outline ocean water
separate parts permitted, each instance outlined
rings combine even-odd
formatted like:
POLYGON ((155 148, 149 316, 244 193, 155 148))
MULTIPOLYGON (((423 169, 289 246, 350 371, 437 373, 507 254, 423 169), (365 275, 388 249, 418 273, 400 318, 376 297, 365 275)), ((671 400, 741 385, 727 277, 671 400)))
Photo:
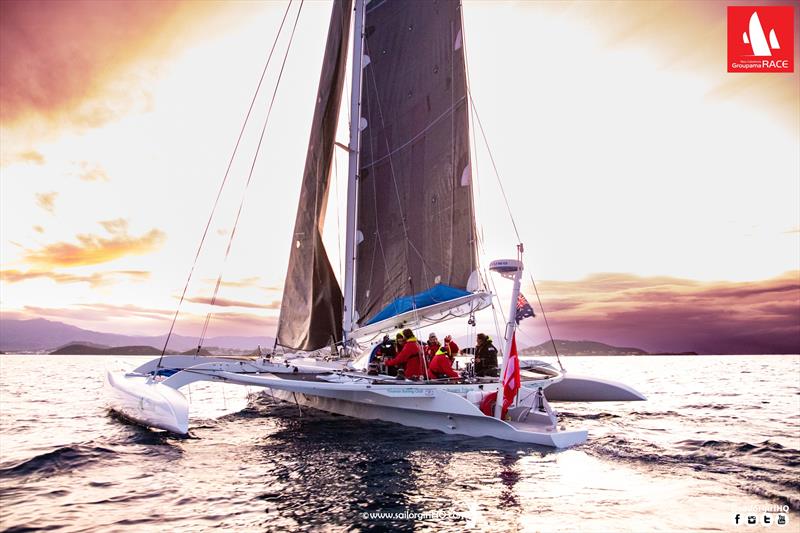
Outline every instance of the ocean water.
POLYGON ((384 423, 366 422, 276 403, 242 387, 195 383, 188 393, 194 405, 190 437, 182 438, 141 428, 113 417, 104 408, 101 382, 108 357, 0 355, 0 529, 6 531, 199 531, 216 528, 238 531, 334 530, 539 531, 800 531, 800 356, 575 357, 564 360, 569 371, 622 381, 648 395, 648 402, 556 404, 566 426, 589 429, 589 442, 573 449, 556 451, 487 439, 461 438, 384 423), (761 525, 765 513, 773 519, 784 513, 787 527, 761 525), (754 527, 734 523, 736 514, 758 516, 754 527))

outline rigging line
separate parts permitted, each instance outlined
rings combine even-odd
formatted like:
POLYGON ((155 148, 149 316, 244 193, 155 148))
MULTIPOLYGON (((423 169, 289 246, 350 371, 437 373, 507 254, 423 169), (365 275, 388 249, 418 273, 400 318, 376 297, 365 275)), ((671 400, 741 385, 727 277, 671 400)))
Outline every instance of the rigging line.
MULTIPOLYGON (((480 119, 474 99, 470 92, 470 101, 481 132, 488 153, 510 218, 518 241, 521 243, 522 241, 501 180, 491 149, 480 119)), ((560 367, 564 370, 552 333, 542 302, 531 271, 528 270, 529 275, 536 294, 536 295, 553 349, 560 367)))
POLYGON ((492 151, 490 146, 476 107, 475 101, 470 92, 470 102, 474 111, 480 131, 496 176, 501 193, 503 198, 515 233, 517 238, 518 242, 522 242, 510 205, 509 201, 502 183, 493 155, 492 151))
MULTIPOLYGON (((215 304, 222 278, 225 264, 228 259, 246 196, 246 192, 251 182, 255 166, 258 159, 265 134, 282 77, 287 59, 290 51, 297 26, 304 2, 304 0, 301 0, 293 26, 290 35, 286 50, 284 54, 281 66, 271 98, 251 165, 248 176, 242 195, 228 243, 223 261, 223 266, 218 277, 212 299, 210 303, 212 309, 215 304)), ((212 315, 212 311, 208 311, 198 344, 198 354, 205 339, 209 323, 212 315)))
POLYGON ((548 333, 556 357, 559 365, 562 371, 565 371, 564 367, 560 359, 560 356, 555 342, 552 333, 542 302, 531 271, 529 271, 530 278, 537 298, 548 333))
POLYGON ((272 45, 255 91, 252 98, 238 137, 236 142, 215 200, 208 220, 200 241, 196 254, 169 330, 165 342, 161 355, 157 364, 157 368, 160 368, 164 356, 170 339, 172 334, 184 299, 205 240, 206 238, 220 198, 228 177, 242 138, 264 79, 274 51, 282 31, 293 0, 289 0, 275 38, 272 45))

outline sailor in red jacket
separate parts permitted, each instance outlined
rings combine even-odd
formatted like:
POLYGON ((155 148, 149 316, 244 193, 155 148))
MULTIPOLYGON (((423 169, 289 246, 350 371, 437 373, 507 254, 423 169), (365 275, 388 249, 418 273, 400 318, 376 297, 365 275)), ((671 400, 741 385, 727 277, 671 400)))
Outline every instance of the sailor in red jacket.
POLYGON ((420 377, 426 378, 426 368, 423 357, 423 351, 421 346, 415 337, 411 329, 405 329, 403 332, 405 343, 399 353, 393 358, 386 362, 386 366, 394 366, 405 365, 405 377, 408 379, 416 379, 420 377))
POLYGON ((451 358, 456 357, 460 352, 458 345, 453 341, 451 335, 447 335, 444 339, 444 343, 443 347, 445 347, 448 354, 451 358))
POLYGON ((436 353, 428 369, 430 377, 434 379, 453 378, 460 378, 459 374, 453 370, 451 360, 447 352, 443 346, 436 353))

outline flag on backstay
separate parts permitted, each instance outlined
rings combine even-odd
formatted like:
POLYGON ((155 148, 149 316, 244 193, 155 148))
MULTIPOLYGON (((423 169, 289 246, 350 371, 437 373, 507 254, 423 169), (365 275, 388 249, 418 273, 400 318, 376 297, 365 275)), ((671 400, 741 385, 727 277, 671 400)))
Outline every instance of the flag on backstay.
POLYGON ((516 307, 516 314, 515 318, 517 325, 524 319, 530 317, 535 317, 534 311, 532 307, 522 293, 519 293, 517 300, 516 307))

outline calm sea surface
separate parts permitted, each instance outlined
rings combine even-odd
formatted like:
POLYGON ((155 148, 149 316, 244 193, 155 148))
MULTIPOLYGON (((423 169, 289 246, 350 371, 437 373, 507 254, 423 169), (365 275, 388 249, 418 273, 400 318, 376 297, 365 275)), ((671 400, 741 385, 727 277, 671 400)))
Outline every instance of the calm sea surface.
MULTIPOLYGON (((383 423, 370 423, 275 403, 235 386, 196 384, 190 389, 194 416, 189 439, 128 425, 106 413, 101 383, 108 357, 4 355, 0 359, 0 528, 6 531, 43 530, 76 531, 197 531, 220 527, 235 531, 409 529, 427 530, 628 531, 800 531, 800 356, 574 357, 564 361, 570 372, 623 381, 649 396, 646 403, 555 404, 567 426, 590 430, 586 445, 558 452, 487 439, 460 438, 383 423), (734 515, 758 514, 759 525, 765 510, 787 510, 788 528, 734 525, 734 515)), ((124 360, 135 364, 145 359, 130 356, 124 360)))

